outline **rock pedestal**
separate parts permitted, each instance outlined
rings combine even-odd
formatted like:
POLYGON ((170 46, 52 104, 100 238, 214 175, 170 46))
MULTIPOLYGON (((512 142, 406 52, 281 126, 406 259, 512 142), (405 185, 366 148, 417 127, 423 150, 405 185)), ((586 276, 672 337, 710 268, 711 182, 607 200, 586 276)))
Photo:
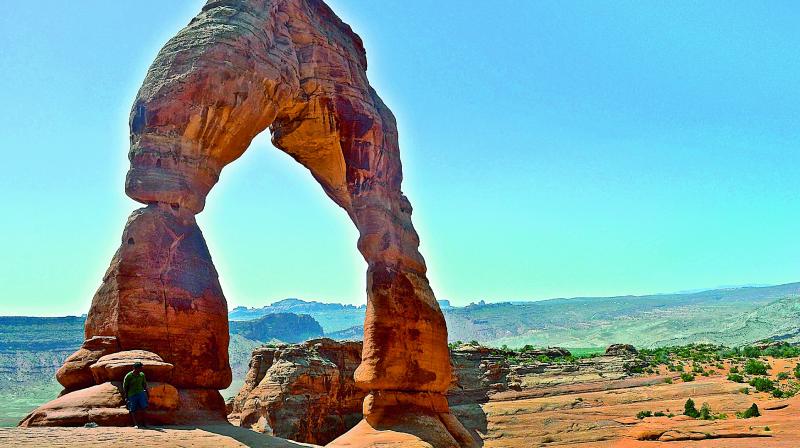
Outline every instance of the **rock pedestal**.
MULTIPOLYGON (((87 337, 116 336, 120 350, 148 350, 174 366, 170 383, 179 390, 212 390, 226 387, 231 381, 226 352, 228 339, 225 303, 209 254, 193 216, 203 210, 206 198, 226 165, 241 156, 255 136, 269 127, 275 145, 307 168, 326 194, 346 211, 360 232, 358 248, 367 262, 368 298, 362 362, 354 374, 357 386, 365 390, 364 421, 331 444, 335 446, 372 446, 371 438, 359 439, 366 431, 402 430, 439 448, 469 444, 467 433, 449 413, 444 395, 451 381, 445 322, 426 277, 426 265, 418 250, 419 240, 411 221, 412 206, 401 191, 402 173, 395 118, 366 80, 367 60, 361 39, 321 0, 210 0, 190 23, 166 44, 152 65, 134 103, 130 118, 131 143, 125 193, 148 207, 135 211, 127 224, 122 243, 95 298, 86 325, 87 337)), ((69 387, 86 385, 85 368, 82 373, 69 387)))

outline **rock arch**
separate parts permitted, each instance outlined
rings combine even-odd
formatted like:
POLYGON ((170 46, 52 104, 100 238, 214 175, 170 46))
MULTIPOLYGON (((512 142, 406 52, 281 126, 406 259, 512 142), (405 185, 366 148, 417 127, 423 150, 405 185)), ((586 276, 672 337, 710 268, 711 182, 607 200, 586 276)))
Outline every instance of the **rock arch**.
POLYGON ((92 303, 86 325, 86 344, 60 369, 58 377, 67 390, 76 390, 35 411, 22 424, 78 424, 91 420, 89 412, 64 418, 52 409, 71 409, 78 405, 65 399, 76 394, 100 396, 103 383, 94 372, 110 356, 122 365, 131 350, 146 350, 173 367, 161 380, 176 391, 171 410, 161 417, 170 423, 222 417, 218 389, 227 387, 232 379, 227 356, 227 306, 208 250, 195 219, 224 167, 244 153, 256 135, 269 127, 274 144, 307 168, 333 201, 345 210, 359 231, 358 249, 367 261, 368 303, 364 334, 363 360, 355 374, 356 384, 370 392, 364 404, 365 421, 332 444, 340 446, 365 446, 384 437, 379 430, 398 429, 437 446, 470 445, 470 438, 450 412, 444 394, 452 381, 445 322, 426 277, 425 261, 418 251, 419 239, 411 221, 412 206, 401 191, 402 174, 395 117, 369 84, 366 76, 367 62, 361 39, 320 0, 209 0, 198 15, 163 47, 150 68, 133 106, 130 119, 130 166, 125 185, 127 195, 147 206, 132 213, 125 228, 121 244, 92 303))

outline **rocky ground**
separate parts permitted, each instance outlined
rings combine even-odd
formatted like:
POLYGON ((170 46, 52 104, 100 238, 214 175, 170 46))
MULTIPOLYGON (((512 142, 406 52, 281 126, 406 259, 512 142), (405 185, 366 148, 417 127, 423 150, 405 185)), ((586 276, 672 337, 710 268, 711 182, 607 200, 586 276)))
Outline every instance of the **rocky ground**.
MULTIPOLYGON (((576 446, 587 447, 795 447, 800 439, 800 396, 793 396, 800 388, 798 369, 799 358, 795 352, 738 352, 725 354, 719 347, 699 346, 638 353, 630 346, 613 346, 600 356, 573 358, 569 352, 559 348, 519 351, 493 349, 471 344, 460 344, 450 348, 455 377, 447 396, 452 412, 484 447, 576 446), (695 417, 684 415, 686 401, 692 398, 698 410, 708 409, 705 416, 695 417), (760 417, 740 418, 753 404, 759 408, 760 417)), ((360 344, 320 339, 301 344, 266 347, 255 350, 248 375, 240 394, 229 404, 233 426, 175 427, 139 431, 129 428, 17 428, 0 430, 0 446, 234 446, 281 447, 324 445, 360 420, 358 409, 363 393, 351 386, 352 371, 359 361, 360 344)), ((405 435, 397 433, 387 435, 396 440, 405 435)))

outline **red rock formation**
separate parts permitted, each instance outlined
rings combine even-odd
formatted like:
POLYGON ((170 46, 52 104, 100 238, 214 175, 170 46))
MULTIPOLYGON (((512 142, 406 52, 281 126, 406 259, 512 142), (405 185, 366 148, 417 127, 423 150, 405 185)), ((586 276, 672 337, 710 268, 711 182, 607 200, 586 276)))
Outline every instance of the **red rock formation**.
POLYGON ((264 347, 254 350, 244 385, 233 401, 229 419, 241 426, 280 437, 307 443, 322 444, 328 443, 357 424, 362 417, 362 401, 367 393, 354 385, 353 374, 361 359, 362 344, 358 342, 339 342, 329 339, 314 339, 298 345, 283 345, 276 347, 264 347))
POLYGON ((122 350, 143 349, 152 351, 174 366, 173 385, 186 388, 222 388, 231 380, 226 354, 227 330, 225 303, 210 257, 193 215, 203 210, 206 196, 218 179, 223 167, 240 156, 257 134, 270 127, 274 144, 306 167, 328 195, 346 211, 360 232, 358 247, 368 264, 368 296, 362 363, 355 373, 356 384, 369 393, 364 405, 365 420, 353 436, 343 435, 334 445, 368 445, 354 440, 366 431, 404 430, 439 447, 468 444, 468 435, 450 415, 444 395, 451 381, 445 322, 426 277, 426 265, 418 250, 419 240, 410 219, 412 207, 401 191, 402 174, 395 117, 370 86, 366 76, 367 62, 361 39, 320 0, 210 0, 193 20, 165 45, 154 61, 137 96, 131 115, 131 167, 126 180, 126 194, 148 206, 131 215, 121 246, 93 302, 87 322, 87 337, 102 335, 117 336, 122 350))

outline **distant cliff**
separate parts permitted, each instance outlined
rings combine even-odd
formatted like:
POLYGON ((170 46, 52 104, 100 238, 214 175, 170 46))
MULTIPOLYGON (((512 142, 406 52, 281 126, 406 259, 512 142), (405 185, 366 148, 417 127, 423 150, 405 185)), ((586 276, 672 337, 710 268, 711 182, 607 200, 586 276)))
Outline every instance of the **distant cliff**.
POLYGON ((266 315, 258 319, 243 321, 230 321, 230 334, 239 334, 248 339, 267 342, 275 340, 292 343, 302 342, 309 339, 323 336, 323 330, 319 323, 312 317, 304 314, 300 315, 289 313, 277 313, 266 315))
POLYGON ((322 327, 325 333, 329 333, 344 330, 359 325, 363 325, 366 309, 365 305, 358 306, 333 303, 324 303, 313 301, 306 301, 294 298, 288 298, 260 308, 249 308, 240 306, 233 309, 229 312, 229 320, 234 321, 256 319, 269 314, 284 313, 306 314, 314 318, 322 327))

